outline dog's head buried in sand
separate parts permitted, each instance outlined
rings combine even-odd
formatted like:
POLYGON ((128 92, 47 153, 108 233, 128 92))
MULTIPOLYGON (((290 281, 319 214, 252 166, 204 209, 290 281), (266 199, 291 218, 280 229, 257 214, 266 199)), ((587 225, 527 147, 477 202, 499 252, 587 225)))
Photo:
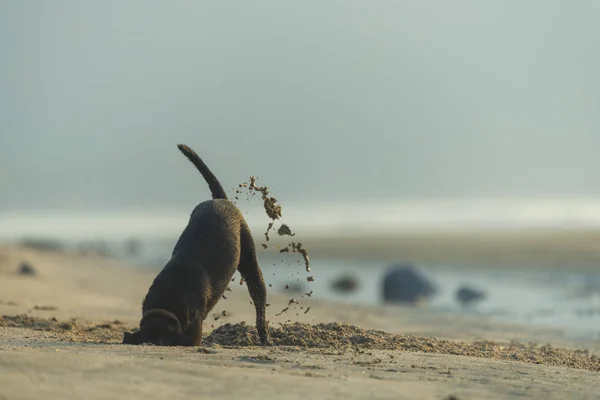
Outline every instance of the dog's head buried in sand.
POLYGON ((166 310, 158 309, 154 309, 144 313, 140 326, 140 330, 134 333, 124 332, 123 344, 140 344, 149 343, 161 346, 193 346, 192 338, 184 334, 178 319, 174 314, 166 310))
POLYGON ((166 346, 186 346, 201 345, 202 335, 202 323, 226 290, 233 275, 237 269, 245 280, 256 311, 256 325, 262 345, 270 345, 270 340, 266 315, 266 289, 260 268, 257 261, 254 243, 250 230, 237 206, 229 201, 221 184, 195 152, 185 145, 179 144, 178 148, 196 167, 205 179, 212 193, 213 200, 204 201, 197 206, 192 213, 188 223, 175 246, 170 260, 154 280, 142 304, 142 317, 139 331, 132 333, 124 333, 123 344, 150 344, 166 346))

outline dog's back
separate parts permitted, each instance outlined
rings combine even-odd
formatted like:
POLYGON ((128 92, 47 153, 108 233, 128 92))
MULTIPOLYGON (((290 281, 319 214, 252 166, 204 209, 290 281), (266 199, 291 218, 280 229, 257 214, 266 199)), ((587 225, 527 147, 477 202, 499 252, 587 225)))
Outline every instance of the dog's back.
POLYGON ((240 262, 241 246, 241 229, 245 224, 241 218, 242 214, 230 201, 223 199, 216 199, 200 203, 191 214, 189 221, 174 247, 171 259, 155 279, 143 304, 143 310, 165 307, 165 302, 172 302, 174 297, 179 297, 171 292, 188 293, 189 300, 179 299, 187 304, 183 307, 190 310, 199 302, 196 296, 205 296, 201 303, 205 303, 206 310, 197 310, 202 314, 212 309, 222 294, 226 289, 230 278, 240 262), (201 293, 197 289, 201 287, 211 289, 201 293), (214 283, 218 282, 219 286, 207 285, 207 282, 214 283))

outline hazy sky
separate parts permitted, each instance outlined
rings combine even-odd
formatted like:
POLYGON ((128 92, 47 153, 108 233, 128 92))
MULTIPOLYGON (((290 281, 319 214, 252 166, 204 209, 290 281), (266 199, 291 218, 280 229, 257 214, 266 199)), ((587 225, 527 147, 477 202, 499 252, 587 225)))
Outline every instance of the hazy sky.
POLYGON ((600 2, 596 0, 396 1, 309 0, 299 1, 62 1, 0 0, 0 209, 33 208, 180 207, 209 197, 207 186, 174 146, 181 141, 196 149, 227 188, 256 173, 282 201, 503 196, 600 196, 600 2))

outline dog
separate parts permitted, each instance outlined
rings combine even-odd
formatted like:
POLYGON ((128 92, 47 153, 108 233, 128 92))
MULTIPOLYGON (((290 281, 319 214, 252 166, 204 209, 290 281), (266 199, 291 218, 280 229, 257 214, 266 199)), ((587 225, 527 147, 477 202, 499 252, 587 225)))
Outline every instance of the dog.
POLYGON ((196 153, 186 145, 178 144, 178 148, 195 166, 207 182, 212 194, 212 200, 202 202, 195 207, 186 226, 173 249, 171 258, 154 280, 142 303, 142 315, 139 331, 132 333, 124 332, 123 344, 142 344, 147 343, 164 346, 199 346, 202 342, 202 323, 224 293, 237 269, 246 283, 256 311, 256 326, 261 344, 267 346, 271 344, 266 317, 266 289, 261 270, 258 264, 254 242, 249 228, 237 206, 230 202, 222 185, 196 153))

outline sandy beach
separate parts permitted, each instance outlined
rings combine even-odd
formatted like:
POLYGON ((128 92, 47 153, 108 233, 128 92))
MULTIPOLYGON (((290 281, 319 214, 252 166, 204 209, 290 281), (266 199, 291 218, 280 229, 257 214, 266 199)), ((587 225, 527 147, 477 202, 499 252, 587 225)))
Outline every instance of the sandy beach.
POLYGON ((226 298, 219 302, 204 325, 205 345, 201 348, 176 348, 119 345, 123 332, 136 327, 140 316, 140 303, 157 271, 142 270, 112 259, 66 252, 49 252, 4 245, 0 251, 0 399, 32 399, 77 398, 96 399, 121 398, 134 399, 195 397, 200 398, 316 398, 449 399, 503 399, 512 398, 553 399, 600 399, 600 342, 568 341, 559 330, 495 323, 479 319, 453 316, 421 308, 359 306, 320 301, 305 296, 280 316, 276 316, 289 303, 290 295, 270 291, 268 315, 276 345, 268 348, 255 345, 253 330, 254 311, 245 287, 233 282, 226 298), (21 276, 16 272, 21 261, 28 261, 36 270, 36 276, 21 276))

